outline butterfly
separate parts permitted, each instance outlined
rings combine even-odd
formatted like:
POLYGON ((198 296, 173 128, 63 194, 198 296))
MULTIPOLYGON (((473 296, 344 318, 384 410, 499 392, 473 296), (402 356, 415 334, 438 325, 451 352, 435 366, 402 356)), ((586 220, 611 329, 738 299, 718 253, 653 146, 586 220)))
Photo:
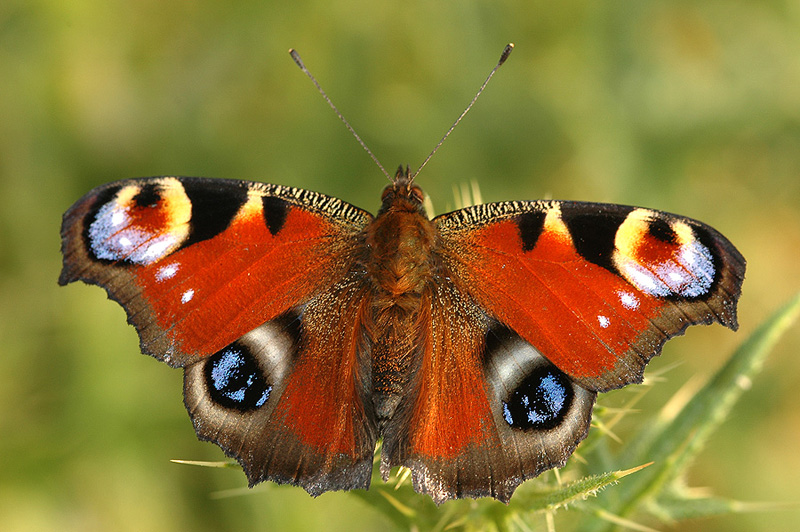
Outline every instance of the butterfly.
MULTIPOLYGON (((101 286, 123 307, 140 337, 140 350, 184 371, 184 401, 199 439, 214 442, 241 464, 251 486, 265 480, 301 486, 310 493, 369 488, 377 442, 382 439, 380 469, 384 482, 395 465, 410 468, 414 489, 440 503, 449 499, 488 496, 507 503, 521 482, 564 464, 589 429, 596 394, 642 381, 646 364, 668 340, 692 325, 716 322, 737 329, 736 307, 745 273, 745 259, 723 235, 699 221, 658 211, 620 205, 563 201, 511 201, 473 206, 429 219, 424 208, 424 195, 407 168, 400 167, 383 192, 377 216, 338 199, 303 189, 255 182, 185 177, 159 177, 124 180, 94 188, 63 214, 61 286, 78 280, 101 286)), ((507 45, 494 69, 456 124, 461 120, 514 46, 507 45)), ((344 119, 292 49, 293 60, 308 75, 340 118, 344 119)))
POLYGON ((518 485, 548 469, 562 466, 588 431, 596 394, 641 381, 645 366, 667 340, 694 324, 717 322, 736 330, 736 309, 746 262, 726 237, 699 221, 654 210, 616 205, 562 201, 513 201, 473 206, 429 219, 423 205, 423 192, 402 166, 384 191, 377 217, 334 197, 292 187, 244 181, 172 177, 124 180, 95 188, 64 214, 62 285, 79 280, 103 287, 124 309, 140 337, 142 351, 184 371, 184 401, 200 439, 212 441, 241 463, 251 485, 266 480, 299 485, 315 496, 330 490, 367 489, 377 440, 383 438, 380 469, 385 480, 394 465, 410 468, 415 491, 428 494, 438 503, 454 498, 490 496, 507 502, 518 485))

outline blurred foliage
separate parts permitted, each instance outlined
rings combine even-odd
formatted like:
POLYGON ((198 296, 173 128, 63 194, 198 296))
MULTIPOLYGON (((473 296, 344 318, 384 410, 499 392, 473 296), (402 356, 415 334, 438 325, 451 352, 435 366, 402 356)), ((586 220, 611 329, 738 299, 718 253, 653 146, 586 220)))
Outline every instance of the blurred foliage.
MULTIPOLYGON (((196 441, 181 400, 181 374, 143 356, 122 311, 98 290, 79 285, 58 289, 60 214, 93 186, 122 177, 172 174, 254 179, 318 190, 374 210, 385 181, 285 52, 295 46, 338 106, 389 170, 399 164, 418 165, 472 96, 508 40, 518 47, 473 110, 418 178, 440 212, 448 208, 451 186, 477 179, 486 201, 551 197, 643 205, 703 219, 727 235, 749 260, 737 335, 718 327, 693 328, 648 367, 648 376, 679 362, 614 429, 620 449, 686 381, 707 380, 741 341, 800 285, 800 7, 793 1, 564 1, 315 2, 130 2, 5 0, 0 6, 0 450, 0 521, 4 530, 346 530, 385 527, 391 522, 352 494, 334 493, 312 499, 298 488, 270 485, 227 498, 246 483, 241 472, 174 465, 168 459, 219 460, 222 455, 215 446, 196 441)), ((762 374, 693 464, 688 483, 736 500, 788 502, 799 500, 800 382, 800 335, 795 328, 779 343, 762 374)), ((800 520, 796 509, 682 522, 681 530, 791 530, 800 520)), ((633 392, 627 389, 602 395, 602 408, 620 408, 633 392)), ((578 521, 573 512, 559 512, 554 521, 559 531, 578 521)))

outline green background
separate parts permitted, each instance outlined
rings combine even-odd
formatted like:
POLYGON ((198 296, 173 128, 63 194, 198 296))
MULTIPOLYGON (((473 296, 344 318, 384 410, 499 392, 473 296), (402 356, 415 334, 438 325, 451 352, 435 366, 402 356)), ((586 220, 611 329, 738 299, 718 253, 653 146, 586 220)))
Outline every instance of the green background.
MULTIPOLYGON (((692 328, 685 337, 671 341, 649 372, 677 363, 617 431, 620 437, 657 411, 687 380, 710 375, 749 331, 800 287, 800 3, 773 1, 660 2, 656 1, 403 1, 208 2, 4 0, 0 5, 0 527, 4 530, 342 530, 387 526, 387 520, 348 494, 332 493, 313 500, 298 488, 269 485, 247 493, 241 472, 174 465, 169 459, 219 460, 224 456, 215 446, 197 441, 181 401, 181 373, 138 353, 138 342, 121 309, 96 288, 76 285, 58 289, 60 214, 93 186, 124 177, 175 174, 263 180, 332 194, 374 212, 386 181, 286 54, 294 46, 345 115, 390 172, 400 163, 417 167, 468 102, 508 41, 518 46, 476 106, 418 178, 440 213, 453 206, 452 187, 477 180, 485 201, 550 197, 643 205, 702 219, 727 235, 749 260, 737 335, 720 327, 692 328)), ((760 377, 693 467, 689 482, 723 496, 752 501, 797 501, 800 497, 800 357, 800 333, 795 329, 782 341, 760 377)), ((789 530, 800 521, 797 509, 680 523, 681 530, 789 530)), ((600 398, 608 407, 625 403, 624 389, 600 398)), ((557 514, 556 524, 569 529, 571 515, 557 514)))

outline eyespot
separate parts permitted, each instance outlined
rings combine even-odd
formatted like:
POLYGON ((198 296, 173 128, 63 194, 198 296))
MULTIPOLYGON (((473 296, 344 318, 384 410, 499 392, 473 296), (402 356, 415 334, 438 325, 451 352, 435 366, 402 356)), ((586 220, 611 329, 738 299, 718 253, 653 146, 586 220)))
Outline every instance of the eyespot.
POLYGON ((242 411, 254 410, 264 405, 269 398, 272 387, 265 380, 258 365, 246 348, 235 342, 216 353, 209 359, 205 367, 207 389, 212 399, 222 406, 242 411))
POLYGON ((513 428, 524 430, 536 429, 543 430, 554 428, 560 424, 569 410, 574 396, 572 385, 563 373, 553 367, 539 366, 521 382, 510 395, 507 401, 503 401, 503 418, 513 428))
POLYGON ((89 219, 86 235, 88 248, 97 260, 121 261, 133 264, 148 265, 156 262, 178 249, 189 237, 192 204, 180 182, 172 177, 152 182, 129 184, 118 189, 110 196, 101 198, 105 201, 98 205, 89 219))

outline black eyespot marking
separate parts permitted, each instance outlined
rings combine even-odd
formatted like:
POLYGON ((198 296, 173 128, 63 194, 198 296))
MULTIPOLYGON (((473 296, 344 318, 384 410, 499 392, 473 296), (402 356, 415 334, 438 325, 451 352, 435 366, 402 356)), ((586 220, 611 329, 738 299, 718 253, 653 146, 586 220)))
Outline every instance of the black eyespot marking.
POLYGON ((144 208, 157 206, 161 198, 160 190, 155 183, 149 183, 141 187, 138 193, 134 196, 133 201, 137 207, 144 208))
POLYGON ((206 386, 213 401, 222 406, 244 412, 254 410, 264 405, 269 398, 272 388, 265 380, 259 367, 246 348, 235 342, 216 353, 206 362, 205 369, 206 386))
POLYGON ((506 422, 513 428, 523 430, 547 430, 557 427, 565 418, 568 413, 574 397, 574 393, 572 385, 568 378, 554 367, 542 366, 535 369, 512 393, 508 401, 503 401, 503 416, 506 422))
POLYGON ((523 246, 523 251, 527 252, 534 248, 543 229, 546 216, 546 212, 527 212, 522 214, 518 217, 517 222, 523 246))
POLYGON ((213 180, 197 180, 185 179, 181 181, 186 194, 190 200, 192 207, 191 230, 189 237, 182 247, 187 247, 195 243, 213 238, 225 230, 230 224, 233 218, 247 199, 247 190, 246 186, 231 187, 229 183, 224 186, 214 186, 213 180))
POLYGON ((616 232, 633 208, 618 206, 618 211, 612 213, 586 212, 587 207, 578 203, 574 207, 565 202, 562 206, 562 219, 568 228, 577 252, 588 261, 611 271, 615 271, 612 259, 615 243, 616 232))
POLYGON ((270 233, 274 236, 282 229, 287 217, 289 209, 287 202, 279 198, 265 195, 262 199, 263 211, 265 222, 270 233))
POLYGON ((661 219, 654 219, 649 222, 648 229, 649 234, 660 241, 671 244, 677 244, 677 235, 667 222, 661 219))

